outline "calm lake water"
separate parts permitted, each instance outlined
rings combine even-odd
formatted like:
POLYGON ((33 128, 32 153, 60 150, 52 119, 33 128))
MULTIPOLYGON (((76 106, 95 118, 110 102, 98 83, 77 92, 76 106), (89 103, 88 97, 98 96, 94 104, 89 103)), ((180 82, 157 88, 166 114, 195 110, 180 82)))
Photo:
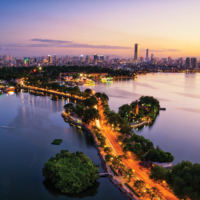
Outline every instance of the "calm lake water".
POLYGON ((100 178, 94 186, 81 194, 72 196, 59 193, 52 185, 46 182, 42 174, 42 169, 46 161, 52 156, 59 152, 63 149, 67 149, 71 152, 80 151, 84 152, 96 165, 101 164, 97 151, 94 147, 92 137, 75 127, 72 127, 62 119, 61 114, 63 109, 63 105, 67 103, 65 100, 51 101, 49 96, 44 97, 36 96, 25 93, 20 93, 16 94, 5 94, 0 96, 0 109, 1 113, 0 118, 0 194, 0 200, 52 200, 57 199, 61 200, 68 199, 78 199, 82 198, 86 200, 92 199, 97 200, 107 199, 111 200, 120 199, 124 200, 126 199, 120 191, 110 182, 108 178, 100 178), (60 145, 51 145, 51 142, 56 138, 64 140, 60 145), (7 129, 1 128, 1 126, 14 127, 11 129, 7 129))
MULTIPOLYGON (((157 98, 160 102, 161 107, 166 108, 166 111, 161 111, 153 126, 147 126, 139 130, 135 130, 136 133, 150 139, 154 144, 156 148, 158 144, 160 148, 173 154, 175 158, 174 165, 183 160, 187 160, 193 163, 200 163, 200 111, 200 74, 184 74, 172 73, 168 74, 164 73, 154 73, 156 74, 139 75, 136 80, 122 81, 121 80, 107 83, 96 83, 96 85, 92 87, 95 91, 104 92, 109 96, 109 107, 117 112, 119 107, 124 104, 130 103, 143 95, 148 95, 157 98)), ((87 87, 84 86, 80 88, 83 90, 87 87)))
MULTIPOLYGON (((119 199, 126 199, 118 189, 106 178, 100 178, 95 186, 89 189, 85 192, 76 196, 65 196, 61 194, 50 184, 44 181, 42 174, 42 169, 46 161, 57 153, 62 149, 67 149, 72 152, 78 151, 82 151, 93 160, 94 164, 100 164, 100 160, 98 156, 91 137, 77 128, 71 126, 62 119, 61 114, 63 109, 63 105, 67 103, 65 100, 51 101, 49 97, 34 96, 27 93, 12 94, 14 95, 5 94, 0 96, 0 126, 16 127, 12 129, 5 129, 0 127, 0 156, 1 160, 0 171, 0 200, 32 200, 57 199, 61 200, 66 199, 93 199, 97 200, 106 199, 112 200, 119 199), (50 145, 54 138, 59 138, 64 139, 60 146, 50 145)), ((93 90, 107 93, 110 99, 109 102, 110 108, 118 112, 118 107, 126 103, 130 103, 143 95, 149 95, 159 99, 161 106, 166 108, 166 111, 161 111, 153 126, 147 126, 139 130, 135 130, 136 133, 148 138, 153 142, 155 146, 159 145, 163 150, 171 152, 175 157, 174 165, 183 160, 188 160, 194 163, 200 163, 200 144, 199 122, 200 116, 200 74, 166 74, 150 74, 138 76, 138 79, 127 81, 116 81, 112 83, 98 83, 92 88, 93 90)), ((84 90, 86 86, 80 88, 84 90)))

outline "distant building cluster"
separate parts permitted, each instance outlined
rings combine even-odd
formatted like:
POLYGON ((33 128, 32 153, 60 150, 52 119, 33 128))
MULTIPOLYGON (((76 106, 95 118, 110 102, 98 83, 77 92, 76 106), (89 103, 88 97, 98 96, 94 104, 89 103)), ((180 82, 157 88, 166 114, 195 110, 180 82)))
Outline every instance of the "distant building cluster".
POLYGON ((149 54, 149 49, 146 49, 146 57, 139 57, 139 44, 135 44, 135 46, 133 58, 112 58, 111 60, 109 56, 94 54, 93 56, 89 55, 83 56, 85 55, 75 56, 63 56, 59 57, 55 54, 54 56, 50 55, 38 57, 24 57, 23 59, 15 57, 12 57, 12 55, 0 55, 0 67, 20 67, 24 66, 28 67, 32 66, 36 66, 40 67, 45 66, 71 66, 75 65, 82 66, 95 66, 116 69, 120 69, 132 71, 134 69, 159 69, 164 70, 176 68, 174 69, 198 69, 200 66, 200 61, 198 61, 196 57, 192 57, 173 59, 170 57, 161 58, 155 57, 153 53, 149 54))

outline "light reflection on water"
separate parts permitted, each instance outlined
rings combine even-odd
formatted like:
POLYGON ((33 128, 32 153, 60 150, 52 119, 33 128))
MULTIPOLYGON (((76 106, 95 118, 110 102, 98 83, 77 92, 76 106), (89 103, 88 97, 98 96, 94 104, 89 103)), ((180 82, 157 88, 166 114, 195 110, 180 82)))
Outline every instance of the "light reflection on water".
MULTIPOLYGON (((67 102, 63 98, 58 101, 51 101, 49 96, 44 97, 31 95, 27 93, 17 93, 11 96, 4 95, 0 100, 0 108, 1 112, 0 119, 0 150, 1 154, 0 177, 0 199, 17 200, 15 199, 26 200, 42 200, 46 199, 50 200, 57 199, 61 200, 68 199, 94 199, 98 200, 105 199, 128 199, 106 178, 100 178, 96 184, 85 192, 78 195, 63 195, 50 184, 44 180, 42 173, 42 169, 46 161, 53 156, 54 156, 63 149, 67 149, 71 152, 82 151, 97 165, 101 164, 91 136, 75 127, 72 127, 62 119, 61 114, 63 110, 63 105, 67 102), (61 145, 51 145, 51 142, 56 138, 64 139, 61 145), (1 126, 14 127, 16 128, 8 129, 1 128, 1 126)), ((102 172, 101 166, 99 171, 102 172)))
MULTIPOLYGON (((161 107, 166 108, 166 111, 161 111, 155 122, 152 126, 147 126, 141 129, 135 130, 135 132, 153 141, 155 146, 159 145, 163 150, 171 152, 175 157, 174 163, 180 162, 183 160, 188 160, 194 163, 200 163, 200 154, 197 154, 200 150, 199 140, 200 141, 199 127, 200 111, 200 74, 158 73, 153 73, 155 74, 139 75, 137 79, 127 81, 115 80, 112 84, 108 85, 101 83, 97 83, 92 89, 99 92, 105 92, 110 97, 109 104, 111 109, 117 112, 119 107, 124 104, 130 103, 143 95, 148 95, 153 96, 159 100, 161 107)), ((81 89, 84 90, 86 86, 82 86, 81 89)))

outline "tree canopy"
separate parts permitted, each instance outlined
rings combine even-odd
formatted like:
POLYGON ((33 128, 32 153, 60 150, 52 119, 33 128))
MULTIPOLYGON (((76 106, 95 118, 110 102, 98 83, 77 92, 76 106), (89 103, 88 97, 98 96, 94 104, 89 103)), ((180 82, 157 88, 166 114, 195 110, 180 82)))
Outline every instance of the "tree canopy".
POLYGON ((56 153, 56 157, 52 157, 46 162, 42 171, 45 178, 51 181, 55 186, 58 189, 63 193, 73 194, 75 193, 79 193, 85 190, 89 187, 93 185, 95 181, 99 178, 99 170, 90 159, 81 152, 71 153, 67 150, 61 150, 61 153, 56 153))

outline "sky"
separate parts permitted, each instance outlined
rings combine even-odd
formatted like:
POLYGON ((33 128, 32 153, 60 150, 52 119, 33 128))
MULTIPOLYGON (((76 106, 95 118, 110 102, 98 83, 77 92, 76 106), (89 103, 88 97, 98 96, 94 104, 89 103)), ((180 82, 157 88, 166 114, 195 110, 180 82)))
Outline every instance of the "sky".
POLYGON ((200 57, 200 11, 199 13, 200 4, 200 0, 116 0, 17 0, 0 0, 0 55, 12 55, 18 57, 50 55, 56 54, 61 56, 68 55, 92 55, 96 53, 115 57, 117 56, 130 58, 134 58, 134 43, 139 44, 140 50, 139 56, 145 57, 145 51, 149 48, 149 54, 153 53, 155 57, 166 57, 171 56, 172 58, 185 57, 200 57))

